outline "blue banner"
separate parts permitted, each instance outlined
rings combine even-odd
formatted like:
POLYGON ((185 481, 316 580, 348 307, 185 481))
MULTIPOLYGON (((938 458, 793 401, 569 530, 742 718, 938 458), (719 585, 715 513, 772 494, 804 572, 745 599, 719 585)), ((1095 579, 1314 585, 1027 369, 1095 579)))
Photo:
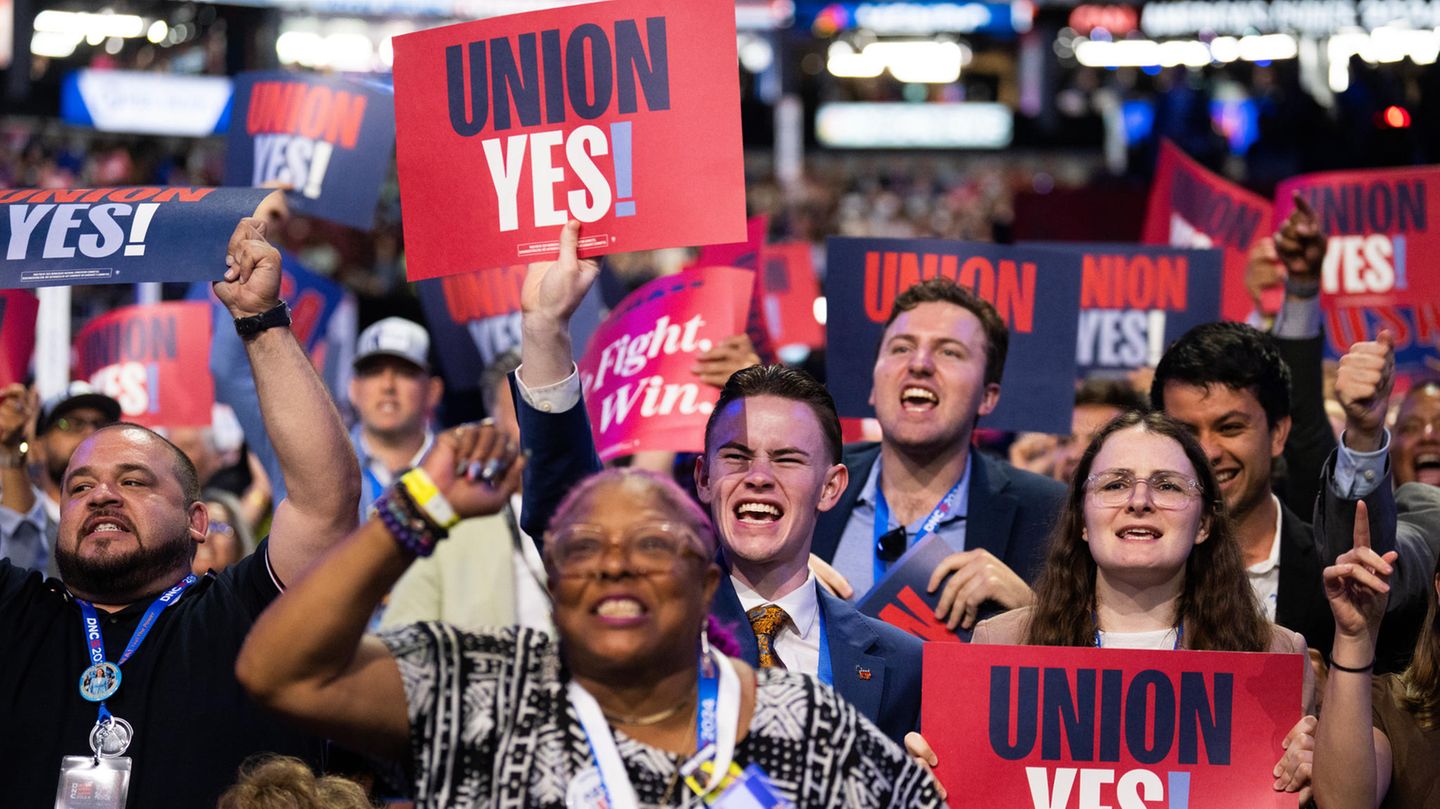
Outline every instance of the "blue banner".
POLYGON ((955 551, 937 535, 933 533, 912 546, 892 564, 884 576, 857 602, 856 607, 863 614, 886 622, 928 641, 969 641, 971 631, 958 628, 953 631, 935 617, 941 591, 926 592, 930 577, 942 561, 955 551))
POLYGON ((223 277, 227 244, 239 220, 253 215, 258 205, 273 191, 253 188, 201 188, 152 186, 92 189, 15 189, 0 192, 0 289, 160 281, 214 281, 223 277))
POLYGON ((393 89, 381 84, 306 74, 265 72, 242 74, 236 78, 231 123, 227 139, 226 184, 285 187, 291 212, 322 218, 363 230, 371 229, 380 189, 389 171, 395 138, 393 89))
POLYGON ((1126 244, 1072 243, 1038 243, 1029 245, 1079 257, 1082 265, 1081 306, 1076 344, 1076 362, 1079 375, 1114 375, 1143 367, 1154 367, 1167 347, 1192 327, 1219 320, 1223 254, 1221 250, 1195 250, 1126 244))
POLYGON ((1081 256, 1061 251, 939 240, 830 238, 827 243, 827 379, 841 416, 869 417, 872 371, 887 319, 897 294, 923 280, 938 276, 948 277, 992 303, 1009 329, 1009 345, 998 406, 979 425, 1000 430, 1069 433, 1076 373, 1074 345, 1078 327, 1081 277, 1081 256))

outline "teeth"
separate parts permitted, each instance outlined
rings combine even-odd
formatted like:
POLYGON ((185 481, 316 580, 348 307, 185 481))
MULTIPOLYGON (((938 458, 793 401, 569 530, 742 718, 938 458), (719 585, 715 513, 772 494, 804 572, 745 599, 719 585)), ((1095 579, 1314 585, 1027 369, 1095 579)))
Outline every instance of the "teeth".
POLYGON ((597 614, 603 617, 620 618, 628 618, 637 617, 642 614, 643 609, 639 602, 632 599, 610 599, 602 603, 597 609, 597 614))
POLYGON ((1235 478, 1238 473, 1234 470, 1225 470, 1227 471, 1217 472, 1216 474, 1217 482, 1224 483, 1235 478))
POLYGON ((938 396, 931 391, 917 387, 907 387, 902 393, 902 400, 919 399, 931 402, 938 403, 938 396))
POLYGON ((1138 538, 1153 539, 1159 536, 1158 532, 1148 529, 1129 529, 1121 533, 1122 537, 1138 538))
POLYGON ((778 519, 781 515, 780 509, 771 504, 749 502, 740 504, 736 510, 737 516, 742 520, 766 522, 771 518, 778 519))
POLYGON ((1440 454, 1428 453, 1416 455, 1414 463, 1416 467, 1440 466, 1440 454))
POLYGON ((122 530, 121 527, 114 523, 110 523, 101 523, 93 529, 92 533, 105 532, 118 532, 122 530))

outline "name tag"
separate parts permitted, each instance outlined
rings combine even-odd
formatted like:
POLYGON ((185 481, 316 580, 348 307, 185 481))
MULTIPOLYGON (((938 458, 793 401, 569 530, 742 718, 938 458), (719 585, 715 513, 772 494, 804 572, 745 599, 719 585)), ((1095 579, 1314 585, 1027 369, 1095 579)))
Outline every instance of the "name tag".
POLYGON ((132 768, 132 760, 127 757, 99 758, 88 756, 68 756, 63 758, 54 809, 125 809, 132 768))

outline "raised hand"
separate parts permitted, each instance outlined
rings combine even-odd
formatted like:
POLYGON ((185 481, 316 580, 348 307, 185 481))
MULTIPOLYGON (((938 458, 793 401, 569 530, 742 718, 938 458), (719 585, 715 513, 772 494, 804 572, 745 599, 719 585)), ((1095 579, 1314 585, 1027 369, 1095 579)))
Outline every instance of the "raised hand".
POLYGON ((463 424, 440 433, 421 465, 461 519, 498 513, 521 484, 523 461, 514 442, 487 419, 479 423, 463 424))
POLYGON ((18 452, 20 446, 26 438, 27 428, 33 416, 39 410, 35 394, 17 382, 0 389, 0 448, 18 452))
POLYGON ((1390 330, 1382 330, 1375 341, 1355 342, 1340 360, 1335 386, 1336 397, 1344 410, 1346 418, 1346 446, 1359 451, 1373 451, 1379 449, 1383 435, 1383 425, 1388 409, 1394 370, 1394 341, 1390 330))
POLYGON ((1316 213, 1300 195, 1293 196, 1294 208, 1274 237, 1277 255, 1292 280, 1305 282, 1318 281, 1327 245, 1316 213))
POLYGON ((1367 504, 1361 501, 1356 504, 1352 549, 1341 555, 1332 566, 1325 568, 1323 575, 1324 586, 1335 620, 1337 635, 1357 639, 1366 638, 1373 645, 1380 621, 1384 614, 1390 588, 1388 581, 1399 553, 1392 551, 1380 556, 1370 547, 1370 533, 1367 504))
POLYGON ((727 337, 709 350, 698 355, 691 370, 702 382, 718 388, 722 387, 732 374, 744 368, 760 364, 760 359, 748 335, 740 334, 727 337))
POLYGON ((253 217, 240 220, 231 236, 227 249, 225 280, 213 283, 215 294, 235 318, 262 314, 278 305, 281 280, 281 260, 279 251, 266 240, 267 222, 253 217))
POLYGON ((1010 610, 1033 603, 1034 593, 1021 577, 987 550, 975 549, 952 554, 941 561, 932 573, 926 591, 934 593, 948 575, 935 612, 937 620, 944 621, 951 630, 959 626, 969 630, 975 626, 981 606, 987 601, 994 600, 1010 610))
POLYGON ((529 324, 541 323, 548 326, 568 326, 569 320, 598 275, 598 262, 590 259, 578 259, 579 221, 571 220, 561 229, 559 254, 555 262, 530 264, 521 293, 521 313, 529 324))

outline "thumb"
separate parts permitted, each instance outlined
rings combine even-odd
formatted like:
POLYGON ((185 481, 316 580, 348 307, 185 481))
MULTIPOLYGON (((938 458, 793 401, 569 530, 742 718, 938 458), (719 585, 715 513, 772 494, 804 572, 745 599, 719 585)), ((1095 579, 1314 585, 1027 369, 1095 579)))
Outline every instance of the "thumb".
POLYGON ((1390 329, 1382 329, 1377 336, 1377 341, 1385 346, 1388 351, 1393 351, 1394 347, 1394 336, 1390 329))
POLYGON ((561 234, 558 261, 578 261, 578 241, 580 229, 580 222, 572 219, 567 222, 563 228, 561 234))

